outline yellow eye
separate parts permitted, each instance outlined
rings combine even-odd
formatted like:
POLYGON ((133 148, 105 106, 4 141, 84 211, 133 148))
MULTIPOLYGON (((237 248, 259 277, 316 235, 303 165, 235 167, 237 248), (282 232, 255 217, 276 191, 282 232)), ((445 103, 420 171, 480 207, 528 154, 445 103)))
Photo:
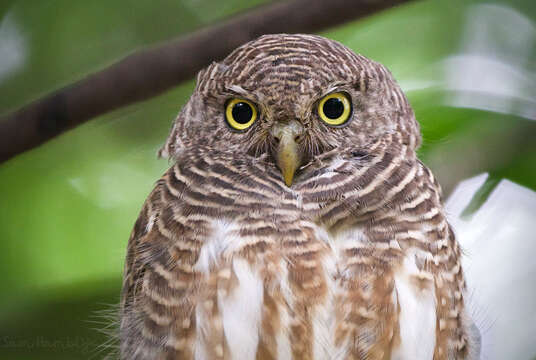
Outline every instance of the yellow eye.
POLYGON ((228 101, 225 112, 225 116, 226 120, 230 127, 236 130, 242 131, 247 129, 253 124, 257 117, 257 111, 254 105, 249 101, 244 99, 236 98, 228 101))
POLYGON ((318 106, 318 113, 321 119, 327 124, 331 126, 340 126, 346 123, 350 117, 352 110, 351 102, 349 98, 346 94, 339 92, 328 95, 322 98, 318 106))

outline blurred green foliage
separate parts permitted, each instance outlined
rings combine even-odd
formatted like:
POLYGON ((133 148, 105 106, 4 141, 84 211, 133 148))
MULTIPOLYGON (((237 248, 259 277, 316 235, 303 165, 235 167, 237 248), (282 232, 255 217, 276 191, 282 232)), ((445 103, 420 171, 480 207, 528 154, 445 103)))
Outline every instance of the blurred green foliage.
MULTIPOLYGON (((98 316, 99 311, 110 309, 118 302, 126 243, 139 209, 155 181, 170 164, 154 155, 166 136, 174 117, 193 89, 194 83, 189 81, 158 97, 106 114, 0 166, 0 271, 3 275, 0 303, 0 357, 4 359, 48 359, 101 358, 106 351, 98 348, 108 338, 94 329, 104 329, 109 320, 98 316)), ((438 175, 447 192, 461 179, 486 171, 495 179, 505 177, 536 190, 536 121, 511 113, 453 106, 448 100, 454 91, 444 86, 445 62, 461 51, 471 13, 481 1, 434 1, 414 2, 322 33, 389 67, 406 91, 423 129, 424 140, 420 155, 438 175)), ((0 60, 0 113, 8 112, 59 87, 64 86, 106 66, 137 49, 171 39, 264 2, 239 0, 220 2, 206 0, 108 1, 13 1, 0 6, 0 58, 8 55, 10 41, 18 43, 22 54, 10 71, 4 71, 0 60)), ((532 0, 518 0, 507 2, 494 1, 497 6, 509 9, 532 21, 536 18, 536 10, 532 0)), ((523 66, 534 74, 534 42, 531 54, 523 66)))

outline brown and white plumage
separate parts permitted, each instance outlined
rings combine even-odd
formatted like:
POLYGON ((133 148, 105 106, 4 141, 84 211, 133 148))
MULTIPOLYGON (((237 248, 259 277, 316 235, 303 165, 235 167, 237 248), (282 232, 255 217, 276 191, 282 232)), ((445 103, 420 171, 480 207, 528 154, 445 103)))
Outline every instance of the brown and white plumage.
POLYGON ((213 63, 199 75, 195 92, 179 115, 161 155, 172 157, 175 164, 163 175, 146 201, 129 240, 123 286, 120 335, 122 359, 476 359, 479 347, 471 334, 473 327, 464 307, 464 278, 460 263, 461 251, 442 210, 440 188, 430 171, 416 157, 415 151, 420 142, 419 128, 409 103, 388 71, 381 65, 354 53, 337 42, 310 35, 267 35, 240 47, 220 63, 213 63), (320 120, 316 110, 320 99, 333 92, 345 92, 352 101, 351 119, 342 127, 330 127, 320 120), (259 116, 247 131, 233 132, 225 122, 225 103, 238 96, 256 105, 259 116), (280 157, 282 141, 275 135, 277 127, 292 128, 292 141, 299 164, 290 187, 280 157))

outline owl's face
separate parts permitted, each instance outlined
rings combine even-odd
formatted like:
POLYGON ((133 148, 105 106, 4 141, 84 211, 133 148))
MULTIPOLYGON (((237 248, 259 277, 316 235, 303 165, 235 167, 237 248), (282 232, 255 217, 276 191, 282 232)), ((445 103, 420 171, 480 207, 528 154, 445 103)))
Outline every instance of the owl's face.
POLYGON ((413 151, 420 143, 420 133, 412 111, 403 93, 383 66, 353 52, 339 43, 317 36, 280 34, 263 36, 238 48, 220 63, 213 63, 199 74, 196 90, 179 115, 168 140, 161 153, 172 156, 189 146, 203 146, 223 151, 229 151, 237 156, 266 158, 281 170, 284 181, 290 186, 301 169, 326 152, 341 158, 367 154, 372 144, 386 135, 393 137, 413 151))

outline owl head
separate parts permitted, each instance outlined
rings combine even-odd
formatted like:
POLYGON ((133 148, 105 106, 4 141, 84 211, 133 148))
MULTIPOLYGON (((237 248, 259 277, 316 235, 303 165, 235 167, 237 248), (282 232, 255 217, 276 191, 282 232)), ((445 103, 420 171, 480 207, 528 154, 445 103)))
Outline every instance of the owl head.
POLYGON ((291 187, 297 172, 327 152, 341 158, 367 154, 377 142, 389 136, 392 151, 414 151, 420 143, 420 130, 408 101, 388 70, 382 65, 355 53, 338 42, 317 36, 277 34, 262 36, 236 49, 220 63, 214 62, 198 74, 195 91, 178 116, 166 143, 159 153, 164 157, 175 157, 185 148, 198 146, 232 153, 237 157, 263 157, 278 167, 286 184, 291 187))

